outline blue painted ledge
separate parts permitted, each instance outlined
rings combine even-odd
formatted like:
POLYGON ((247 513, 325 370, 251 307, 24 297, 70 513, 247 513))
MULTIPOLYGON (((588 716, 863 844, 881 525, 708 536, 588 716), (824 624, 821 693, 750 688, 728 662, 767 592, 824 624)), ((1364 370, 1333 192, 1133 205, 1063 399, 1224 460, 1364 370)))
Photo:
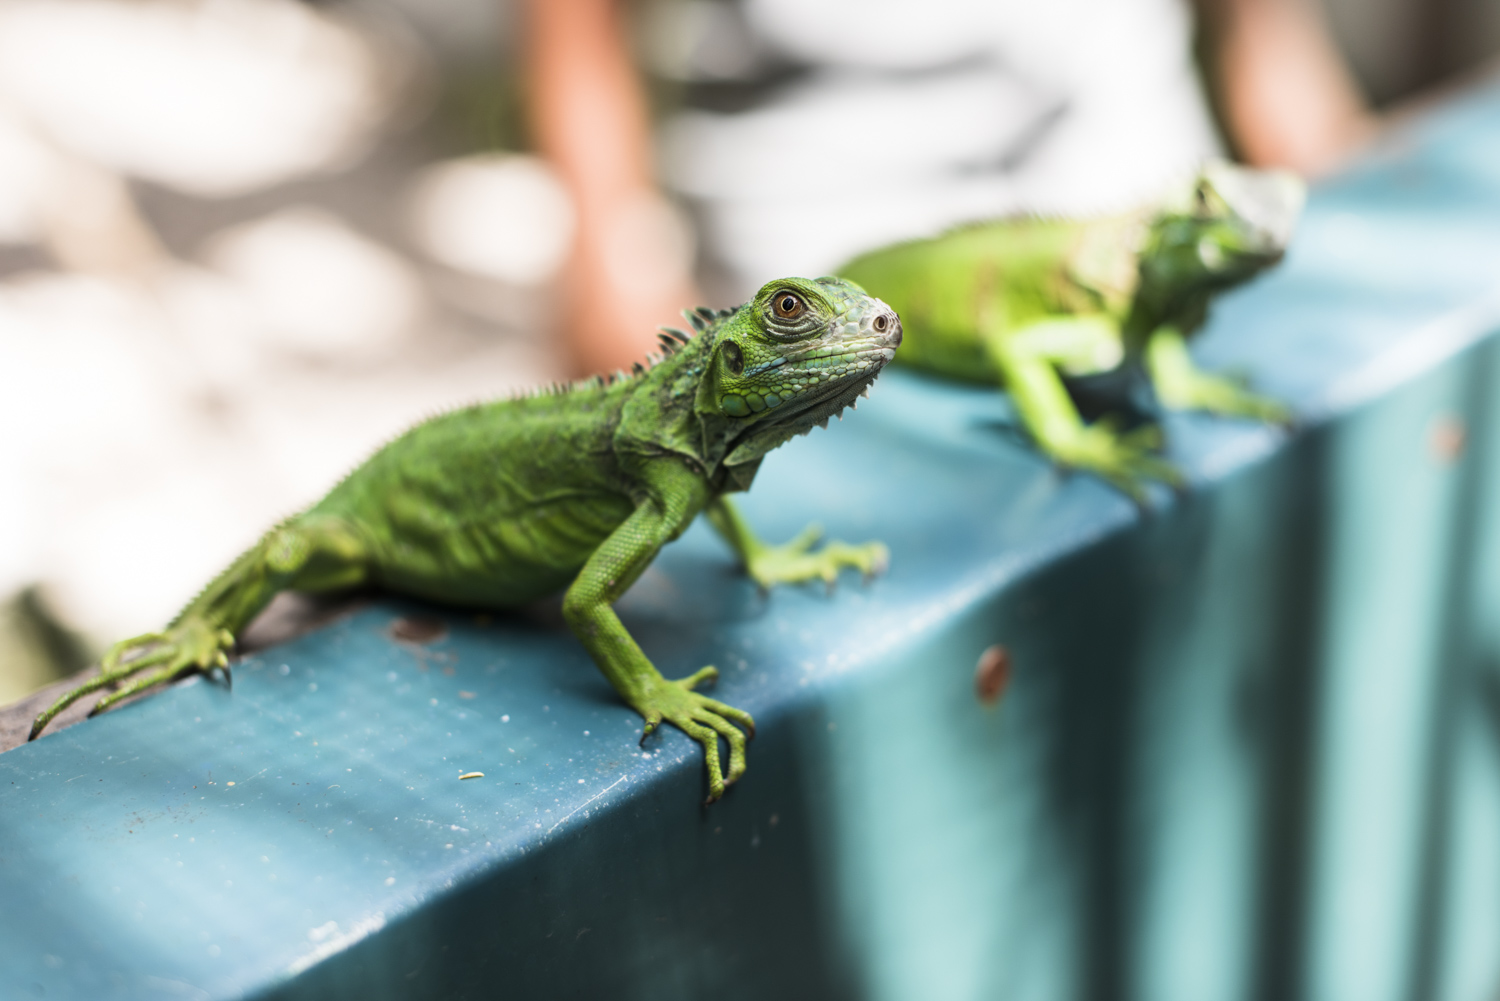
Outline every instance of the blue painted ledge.
POLYGON ((720 697, 754 711, 761 726, 746 779, 719 805, 703 809, 699 751, 674 729, 637 749, 639 726, 549 611, 493 619, 386 601, 240 664, 233 689, 194 682, 0 756, 0 996, 24 998, 822 998, 1481 999, 1500 983, 1500 544, 1495 331, 1500 312, 1500 91, 1485 90, 1419 124, 1343 178, 1318 188, 1286 266, 1221 304, 1199 352, 1213 366, 1241 366, 1309 417, 1298 435, 1191 416, 1170 421, 1173 450, 1196 484, 1146 517, 1097 481, 1058 475, 1017 440, 1001 395, 890 372, 866 409, 773 455, 745 508, 773 538, 818 518, 845 539, 885 538, 894 566, 875 584, 756 593, 701 526, 671 548, 620 605, 627 624, 667 674, 720 665, 720 697), (998 710, 972 694, 976 657, 994 642, 1010 649, 1015 677, 998 710), (397 616, 440 618, 447 634, 422 644, 391 639, 397 616))

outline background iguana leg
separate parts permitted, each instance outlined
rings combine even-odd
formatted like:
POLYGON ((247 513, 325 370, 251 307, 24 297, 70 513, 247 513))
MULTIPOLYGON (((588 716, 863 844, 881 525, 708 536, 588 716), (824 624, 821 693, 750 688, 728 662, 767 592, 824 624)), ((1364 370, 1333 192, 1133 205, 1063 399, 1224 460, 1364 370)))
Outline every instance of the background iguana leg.
POLYGON ((1068 394, 1047 345, 1060 339, 1075 353, 1075 339, 1084 343, 1100 322, 1095 316, 1045 322, 1047 337, 1029 338, 1026 330, 987 333, 984 337, 986 351, 999 372, 1026 429, 1050 458, 1063 465, 1095 472, 1138 500, 1143 498, 1142 479, 1152 478, 1176 485, 1182 478, 1173 465, 1151 454, 1152 435, 1121 435, 1104 423, 1085 424, 1068 394), (1063 339, 1061 328, 1071 323, 1080 327, 1079 338, 1063 339))
POLYGON ((708 802, 716 801, 746 770, 746 732, 753 736, 755 724, 750 714, 692 691, 697 685, 717 679, 718 670, 710 665, 683 679, 669 680, 662 676, 626 630, 611 606, 651 563, 664 543, 676 538, 701 508, 705 485, 673 460, 664 460, 655 471, 656 495, 647 499, 596 549, 564 596, 563 613, 572 630, 621 697, 644 717, 647 736, 665 720, 685 732, 704 747, 709 787, 708 802), (730 750, 727 776, 721 772, 718 739, 722 735, 730 750))
POLYGON ((1157 396, 1164 406, 1177 410, 1202 410, 1219 415, 1245 417, 1279 423, 1291 421, 1291 410, 1278 401, 1252 393, 1234 380, 1201 372, 1192 359, 1183 334, 1174 327, 1162 327, 1153 332, 1146 345, 1145 358, 1157 396))
POLYGON ((1045 359, 1058 369, 1071 375, 1085 375, 1108 371, 1118 366, 1124 360, 1125 350, 1118 322, 1108 314, 1076 314, 1038 321, 1006 335, 1010 348, 1014 352, 1045 359))
POLYGON ((778 583, 796 583, 819 578, 832 587, 841 568, 855 568, 867 577, 883 572, 889 564, 889 551, 882 542, 849 544, 839 540, 831 540, 815 553, 811 551, 823 536, 823 529, 817 524, 809 525, 790 541, 781 545, 769 545, 758 537, 743 516, 727 497, 720 496, 709 503, 704 512, 710 523, 734 550, 743 563, 749 575, 762 587, 768 589, 778 583))
POLYGON ((206 587, 163 632, 145 634, 113 645, 101 660, 101 673, 64 694, 35 719, 30 736, 33 740, 58 713, 85 694, 113 685, 137 673, 152 669, 101 700, 90 713, 96 713, 135 693, 195 671, 219 668, 229 672, 227 652, 233 646, 236 634, 254 618, 278 591, 292 588, 315 591, 356 585, 365 579, 365 551, 362 541, 346 522, 330 516, 309 514, 293 518, 272 530, 206 587))

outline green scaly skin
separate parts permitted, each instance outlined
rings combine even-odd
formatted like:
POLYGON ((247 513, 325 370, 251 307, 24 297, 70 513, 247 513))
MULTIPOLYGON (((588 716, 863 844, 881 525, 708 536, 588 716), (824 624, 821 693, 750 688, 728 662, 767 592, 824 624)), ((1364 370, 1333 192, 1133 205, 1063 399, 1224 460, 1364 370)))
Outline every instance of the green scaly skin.
POLYGON ((1093 471, 1140 500, 1144 477, 1180 484, 1178 471, 1155 455, 1161 435, 1152 425, 1123 436, 1107 421, 1085 425, 1060 376, 1104 373, 1124 365, 1146 370, 1159 402, 1166 407, 1279 422, 1290 419, 1285 406, 1247 391, 1234 381, 1201 373, 1189 357, 1185 339, 1202 324, 1214 294, 1249 280, 1282 258, 1304 198, 1304 186, 1292 175, 1210 163, 1186 192, 1157 208, 1118 217, 1081 221, 1025 217, 965 227, 932 239, 899 244, 861 256, 839 271, 893 305, 903 318, 907 335, 895 360, 954 378, 1004 384, 1027 430, 1045 453, 1063 466, 1093 471))
POLYGON ((35 719, 32 738, 77 697, 124 681, 92 711, 191 672, 227 667, 235 637, 280 590, 323 592, 365 584, 461 606, 507 609, 566 588, 563 609, 567 623, 622 698, 644 717, 646 734, 668 721, 705 748, 711 802, 746 771, 745 741, 755 728, 751 715, 693 690, 718 675, 711 665, 677 681, 662 676, 625 629, 611 607, 668 543, 705 512, 760 585, 834 578, 843 566, 874 574, 888 561, 884 545, 832 543, 815 553, 807 532, 786 546, 768 546, 756 538, 725 495, 749 487, 765 453, 854 404, 893 355, 901 339, 901 324, 892 309, 845 280, 788 278, 765 285, 753 301, 732 311, 686 313, 697 334, 663 331, 664 356, 633 374, 451 412, 420 424, 376 453, 309 510, 278 525, 201 592, 164 631, 123 641, 107 651, 100 675, 73 689, 35 719), (718 738, 730 747, 727 774, 720 768, 718 738))

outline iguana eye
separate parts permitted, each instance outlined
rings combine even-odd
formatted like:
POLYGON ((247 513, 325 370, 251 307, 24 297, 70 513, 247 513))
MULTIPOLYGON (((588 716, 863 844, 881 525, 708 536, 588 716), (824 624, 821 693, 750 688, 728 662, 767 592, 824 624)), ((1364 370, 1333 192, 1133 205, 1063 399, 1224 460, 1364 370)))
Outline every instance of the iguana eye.
POLYGON ((793 320, 801 316, 806 307, 802 300, 797 296, 789 292, 781 292, 776 295, 773 302, 773 310, 777 318, 787 320, 793 320))

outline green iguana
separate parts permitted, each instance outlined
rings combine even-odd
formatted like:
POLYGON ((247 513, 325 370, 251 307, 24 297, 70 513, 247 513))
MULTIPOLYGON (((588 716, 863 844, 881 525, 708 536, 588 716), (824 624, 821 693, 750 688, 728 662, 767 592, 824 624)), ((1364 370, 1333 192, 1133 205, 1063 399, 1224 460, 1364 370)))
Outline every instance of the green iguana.
POLYGON ((1085 425, 1061 377, 1118 371, 1131 381, 1143 363, 1161 406, 1280 421, 1289 417, 1285 407, 1194 367, 1184 338, 1202 324, 1213 294, 1248 280, 1282 258, 1304 198, 1303 182, 1285 172, 1260 172, 1216 161, 1207 165, 1186 193, 1162 206, 1122 216, 1083 221, 1019 218, 963 227, 933 239, 898 244, 860 256, 838 272, 888 301, 902 316, 907 335, 895 360, 951 377, 1004 383, 1024 424, 1041 449, 1061 465, 1094 471, 1139 499, 1141 476, 1179 483, 1176 469, 1152 454, 1161 441, 1153 425, 1122 435, 1109 419, 1085 425))
POLYGON ((472 406, 423 422, 381 449, 311 508, 273 528, 197 596, 165 630, 118 642, 101 660, 102 673, 69 691, 35 720, 33 739, 58 712, 81 696, 144 672, 98 702, 93 712, 190 672, 224 668, 237 635, 280 590, 320 592, 368 584, 433 600, 469 606, 514 607, 566 588, 562 608, 567 623, 624 701, 644 717, 646 735, 668 721, 704 746, 711 802, 745 772, 745 741, 755 730, 750 714, 697 693, 695 687, 718 677, 712 665, 679 680, 664 679, 625 629, 611 607, 668 543, 704 512, 762 586, 836 576, 842 566, 876 574, 888 560, 884 545, 831 543, 815 553, 816 528, 779 547, 760 543, 724 495, 748 488, 765 453, 854 404, 894 354, 903 333, 896 313, 846 280, 788 278, 765 285, 751 302, 732 310, 685 312, 696 335, 664 329, 662 355, 613 380, 595 379, 531 396, 472 406), (727 775, 720 772, 718 738, 730 747, 727 775))

